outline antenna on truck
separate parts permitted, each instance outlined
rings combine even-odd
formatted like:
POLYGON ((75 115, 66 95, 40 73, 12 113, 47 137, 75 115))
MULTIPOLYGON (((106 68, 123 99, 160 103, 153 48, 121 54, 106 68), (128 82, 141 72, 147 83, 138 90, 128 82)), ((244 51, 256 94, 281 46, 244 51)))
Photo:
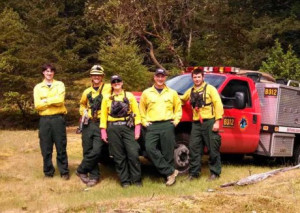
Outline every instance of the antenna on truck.
POLYGON ((300 82, 295 80, 278 79, 276 79, 276 83, 285 85, 295 87, 300 87, 300 82))

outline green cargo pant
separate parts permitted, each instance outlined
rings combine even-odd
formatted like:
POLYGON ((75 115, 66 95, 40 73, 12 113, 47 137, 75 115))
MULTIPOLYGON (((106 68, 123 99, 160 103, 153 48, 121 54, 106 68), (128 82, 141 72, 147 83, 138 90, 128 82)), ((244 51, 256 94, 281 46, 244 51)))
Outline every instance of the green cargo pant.
POLYGON ((120 178, 121 184, 133 183, 141 181, 141 165, 139 159, 139 151, 140 147, 138 143, 134 138, 134 129, 130 128, 125 125, 115 125, 109 124, 107 130, 109 146, 110 148, 110 152, 113 157, 116 166, 116 170, 120 178))
POLYGON ((100 176, 100 173, 98 164, 100 156, 104 143, 101 138, 101 135, 99 126, 99 122, 94 122, 90 120, 89 121, 88 125, 83 125, 82 134, 83 159, 81 163, 77 168, 77 172, 81 174, 89 174, 90 179, 95 179, 99 180, 100 176))
POLYGON ((163 175, 167 177, 173 173, 175 169, 174 162, 175 135, 175 126, 169 121, 163 121, 161 122, 154 122, 147 127, 145 138, 145 146, 147 154, 159 172, 163 175))
POLYGON ((43 158, 43 171, 46 176, 53 176, 55 171, 52 161, 53 145, 54 143, 56 148, 57 154, 57 165, 61 175, 69 174, 68 163, 68 158, 66 150, 67 143, 66 132, 65 120, 63 115, 53 115, 51 116, 41 116, 39 123, 39 131, 40 145, 41 151, 43 158))
POLYGON ((206 146, 208 150, 209 160, 209 169, 212 174, 221 175, 221 163, 220 152, 221 138, 218 133, 212 131, 212 128, 215 121, 214 119, 207 119, 209 120, 204 120, 202 124, 199 122, 193 122, 192 127, 191 136, 189 145, 190 155, 189 154, 190 160, 190 165, 189 174, 192 176, 198 177, 201 171, 201 160, 203 153, 204 146, 206 146))

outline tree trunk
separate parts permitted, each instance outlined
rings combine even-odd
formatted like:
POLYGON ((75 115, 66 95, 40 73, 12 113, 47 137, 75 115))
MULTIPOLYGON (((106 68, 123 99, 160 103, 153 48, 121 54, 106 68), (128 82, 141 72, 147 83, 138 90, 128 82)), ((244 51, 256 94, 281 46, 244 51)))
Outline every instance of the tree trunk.
POLYGON ((28 118, 27 117, 27 115, 25 111, 22 106, 21 102, 18 100, 16 101, 19 108, 21 112, 24 119, 28 118))
POLYGON ((140 35, 146 42, 149 46, 150 50, 149 54, 150 54, 151 59, 156 66, 160 68, 165 69, 157 60, 154 53, 154 50, 152 42, 147 39, 146 36, 142 35, 140 35))
POLYGON ((175 57, 177 59, 179 67, 182 69, 184 68, 184 65, 182 60, 180 56, 175 50, 174 46, 172 44, 171 46, 170 44, 169 49, 175 57))
POLYGON ((187 51, 188 55, 188 57, 190 57, 190 53, 192 41, 192 29, 189 34, 188 47, 187 51))

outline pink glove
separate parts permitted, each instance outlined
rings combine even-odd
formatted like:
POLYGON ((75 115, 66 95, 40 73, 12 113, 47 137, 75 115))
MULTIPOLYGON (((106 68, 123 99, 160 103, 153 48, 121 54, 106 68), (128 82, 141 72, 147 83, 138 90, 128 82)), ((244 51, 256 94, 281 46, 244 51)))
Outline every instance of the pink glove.
POLYGON ((140 136, 141 128, 141 124, 137 124, 139 125, 135 125, 135 140, 137 140, 140 136))
POLYGON ((104 142, 108 143, 107 138, 107 134, 106 129, 102 128, 101 128, 101 137, 104 142))

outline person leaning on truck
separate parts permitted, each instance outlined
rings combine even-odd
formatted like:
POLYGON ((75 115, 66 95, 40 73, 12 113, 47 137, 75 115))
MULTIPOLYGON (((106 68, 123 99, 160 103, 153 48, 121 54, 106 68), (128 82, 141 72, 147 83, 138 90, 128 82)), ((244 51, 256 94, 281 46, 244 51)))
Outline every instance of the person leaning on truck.
POLYGON ((119 75, 113 75, 111 78, 112 91, 110 96, 105 97, 102 104, 101 123, 100 125, 102 138, 104 141, 109 143, 111 153, 113 157, 116 166, 116 170, 120 179, 121 186, 125 188, 130 186, 132 184, 139 187, 142 187, 141 176, 141 167, 139 159, 139 152, 140 146, 136 140, 140 137, 140 133, 141 125, 140 126, 141 119, 137 102, 133 94, 124 90, 123 89, 123 81, 119 75))
POLYGON ((143 91, 140 101, 140 109, 142 120, 142 125, 146 127, 145 142, 146 151, 151 160, 160 173, 166 177, 167 177, 166 185, 170 186, 174 184, 179 171, 175 169, 174 162, 175 132, 175 127, 179 122, 182 116, 181 101, 176 91, 166 86, 165 83, 167 74, 165 70, 161 69, 157 69, 154 76, 154 85, 151 87, 143 91))
POLYGON ((194 84, 194 86, 185 92, 185 93, 181 98, 183 102, 190 100, 191 105, 193 109, 193 120, 191 133, 189 147, 190 152, 190 156, 189 180, 191 180, 199 177, 201 169, 201 159, 203 152, 204 146, 206 146, 208 150, 209 158, 209 167, 211 175, 207 180, 213 180, 219 177, 221 173, 221 163, 220 152, 221 138, 218 133, 219 127, 219 122, 223 115, 223 106, 220 97, 216 88, 209 84, 204 81, 204 72, 199 69, 195 69, 192 73, 192 77, 194 84))
POLYGON ((53 177, 55 170, 52 161, 53 145, 54 143, 56 148, 57 154, 57 165, 61 175, 62 179, 67 180, 69 179, 68 159, 66 148, 67 144, 65 119, 64 116, 67 112, 67 110, 64 104, 65 94, 65 87, 63 82, 54 80, 54 75, 57 69, 51 64, 46 64, 42 66, 42 72, 44 79, 41 83, 37 84, 34 88, 34 104, 35 108, 39 113, 40 117, 39 124, 39 135, 41 152, 43 157, 43 170, 45 177, 53 177))
POLYGON ((99 65, 94 65, 90 71, 90 76, 92 84, 89 88, 85 89, 82 95, 80 102, 80 107, 79 111, 81 116, 87 116, 86 121, 82 128, 82 139, 83 155, 83 159, 81 163, 77 169, 76 174, 81 180, 84 183, 88 186, 91 187, 95 185, 99 182, 100 177, 100 173, 98 163, 102 148, 104 144, 101 138, 99 125, 100 121, 101 109, 101 105, 104 94, 110 94, 110 85, 103 82, 104 74, 104 69, 99 65))

